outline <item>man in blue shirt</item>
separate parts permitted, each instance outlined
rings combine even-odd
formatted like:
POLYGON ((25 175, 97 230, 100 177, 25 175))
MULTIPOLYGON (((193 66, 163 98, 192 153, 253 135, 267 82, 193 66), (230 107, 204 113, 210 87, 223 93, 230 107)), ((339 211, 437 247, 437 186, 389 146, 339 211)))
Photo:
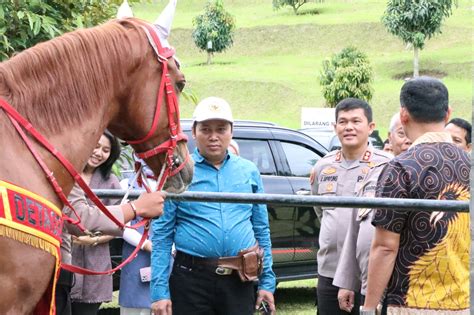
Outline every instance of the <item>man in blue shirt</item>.
MULTIPOLYGON (((273 315, 275 310, 273 293, 275 289, 275 276, 272 270, 271 244, 267 210, 266 205, 201 202, 180 202, 166 201, 164 215, 152 223, 153 238, 151 294, 152 302, 152 314, 203 314, 250 315, 265 301, 273 315), (259 278, 258 292, 256 302, 253 282, 242 282, 236 271, 219 267, 219 257, 236 257, 240 252, 257 244, 264 250, 263 271, 259 278), (177 251, 172 272, 168 279, 171 248, 174 241, 177 251)), ((249 161, 228 152, 228 147, 231 140, 233 119, 229 104, 225 100, 210 96, 199 103, 193 115, 194 122, 192 131, 196 144, 196 149, 192 156, 195 162, 194 177, 188 191, 263 193, 262 181, 257 167, 249 161)))

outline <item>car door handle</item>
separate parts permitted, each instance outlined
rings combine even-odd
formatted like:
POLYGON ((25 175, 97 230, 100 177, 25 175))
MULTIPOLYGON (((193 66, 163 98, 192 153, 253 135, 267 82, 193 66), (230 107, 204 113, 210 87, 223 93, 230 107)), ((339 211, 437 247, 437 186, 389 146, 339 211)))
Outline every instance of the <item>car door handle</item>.
POLYGON ((312 194, 311 193, 311 191, 309 190, 303 189, 299 189, 301 190, 296 191, 296 195, 303 196, 312 194))

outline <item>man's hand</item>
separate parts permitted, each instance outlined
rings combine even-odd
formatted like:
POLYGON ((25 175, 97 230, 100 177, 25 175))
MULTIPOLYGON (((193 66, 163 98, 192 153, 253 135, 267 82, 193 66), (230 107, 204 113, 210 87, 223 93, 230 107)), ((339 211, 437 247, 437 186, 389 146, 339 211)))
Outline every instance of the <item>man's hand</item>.
POLYGON ((171 300, 166 299, 164 300, 160 300, 153 303, 152 302, 151 309, 151 315, 172 315, 172 304, 171 300))
POLYGON ((274 297, 272 293, 268 291, 264 290, 259 290, 256 302, 255 309, 258 310, 262 302, 264 301, 267 303, 269 310, 272 315, 276 314, 276 310, 275 306, 274 297))
POLYGON ((137 215, 144 218, 155 218, 161 216, 163 213, 163 209, 165 197, 165 194, 157 191, 158 192, 146 193, 141 194, 139 198, 134 202, 135 208, 136 206, 137 215))
POLYGON ((145 240, 144 244, 142 248, 142 250, 146 251, 151 253, 152 249, 152 242, 149 240, 145 240))
POLYGON ((340 288, 338 292, 338 300, 340 309, 349 313, 350 313, 352 309, 354 306, 354 295, 355 297, 354 291, 349 290, 341 288, 340 288))

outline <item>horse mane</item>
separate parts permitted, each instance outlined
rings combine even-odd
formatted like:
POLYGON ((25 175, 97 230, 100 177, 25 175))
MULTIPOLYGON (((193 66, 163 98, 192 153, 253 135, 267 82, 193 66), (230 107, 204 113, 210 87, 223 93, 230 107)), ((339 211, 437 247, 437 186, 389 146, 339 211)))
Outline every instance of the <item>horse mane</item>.
POLYGON ((127 32, 126 28, 130 28, 140 32, 139 25, 133 18, 126 20, 113 20, 100 26, 75 31, 37 45, 20 53, 9 60, 0 64, 0 97, 4 98, 35 126, 39 126, 46 132, 56 133, 67 127, 98 113, 97 110, 112 100, 113 92, 125 87, 131 63, 140 64, 146 56, 146 50, 148 43, 145 36, 141 36, 143 42, 137 43, 131 32, 127 32), (138 48, 140 52, 138 59, 136 52, 138 48))

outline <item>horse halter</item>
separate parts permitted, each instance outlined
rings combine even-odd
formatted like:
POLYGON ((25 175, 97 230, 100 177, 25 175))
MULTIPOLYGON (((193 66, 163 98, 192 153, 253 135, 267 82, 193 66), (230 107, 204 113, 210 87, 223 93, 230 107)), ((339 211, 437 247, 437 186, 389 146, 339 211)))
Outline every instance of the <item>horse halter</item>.
POLYGON ((138 21, 145 32, 149 43, 155 52, 157 59, 162 64, 162 75, 158 93, 153 121, 149 131, 143 138, 136 140, 124 140, 130 144, 139 144, 148 140, 155 132, 158 125, 161 107, 163 102, 163 96, 166 92, 166 101, 170 138, 164 142, 147 151, 141 152, 136 152, 137 157, 141 159, 146 159, 164 152, 166 152, 166 156, 159 176, 157 189, 161 190, 168 177, 176 175, 187 163, 189 159, 189 154, 187 154, 185 160, 180 163, 179 159, 172 157, 178 142, 183 140, 187 141, 187 137, 182 131, 180 126, 178 100, 171 81, 167 63, 169 58, 173 57, 175 52, 172 48, 164 48, 161 44, 159 37, 154 26, 144 22, 138 21), (177 116, 177 124, 174 120, 175 115, 177 116))

